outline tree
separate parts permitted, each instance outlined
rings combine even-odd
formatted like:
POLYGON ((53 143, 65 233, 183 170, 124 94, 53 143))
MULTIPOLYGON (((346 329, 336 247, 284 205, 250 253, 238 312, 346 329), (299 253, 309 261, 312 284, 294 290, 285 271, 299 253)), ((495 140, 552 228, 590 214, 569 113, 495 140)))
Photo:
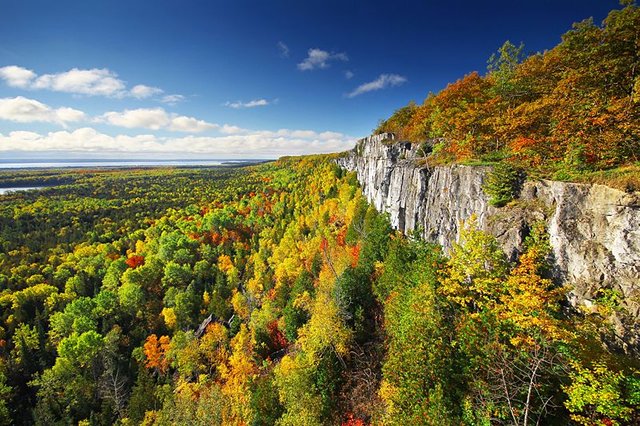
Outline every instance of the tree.
POLYGON ((492 307, 498 301, 503 289, 502 279, 506 276, 508 265, 506 257, 495 238, 477 229, 476 219, 473 215, 468 221, 461 226, 460 232, 459 243, 454 244, 451 253, 451 257, 448 263, 448 273, 440 290, 446 297, 466 310, 473 312, 492 307))
POLYGON ((508 163, 501 162, 495 165, 487 177, 487 179, 483 186, 483 190, 489 195, 489 203, 494 206, 501 207, 505 205, 509 202, 518 197, 523 178, 522 172, 517 169, 508 163))
POLYGON ((161 336, 159 339, 155 334, 151 334, 146 340, 144 346, 144 354, 146 358, 145 367, 149 369, 153 369, 157 374, 165 374, 169 365, 167 357, 167 352, 170 346, 170 340, 168 336, 161 336))
POLYGON ((514 81, 514 77, 519 65, 524 59, 524 44, 522 43, 517 47, 509 41, 506 41, 498 50, 497 54, 492 54, 488 61, 488 67, 489 75, 495 82, 494 89, 496 94, 509 101, 513 98, 523 96, 527 94, 526 88, 518 86, 516 81, 514 81))
POLYGON ((252 412, 250 403, 251 395, 251 381, 257 373, 257 367, 253 359, 253 342, 249 331, 246 326, 242 324, 238 333, 231 341, 232 352, 228 364, 228 368, 223 368, 221 372, 221 376, 225 382, 222 388, 223 394, 230 399, 230 403, 225 418, 225 422, 236 423, 250 423, 255 417, 257 413, 252 412))

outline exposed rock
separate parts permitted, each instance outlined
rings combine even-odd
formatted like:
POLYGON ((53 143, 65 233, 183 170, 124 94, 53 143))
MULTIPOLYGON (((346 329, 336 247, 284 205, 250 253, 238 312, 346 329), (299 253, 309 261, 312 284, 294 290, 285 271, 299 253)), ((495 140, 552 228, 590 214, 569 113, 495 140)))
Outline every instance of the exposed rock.
POLYGON ((394 134, 382 134, 363 139, 345 156, 336 160, 340 166, 356 173, 366 198, 380 211, 389 213, 392 227, 406 233, 418 229, 426 240, 439 243, 447 252, 459 237, 460 223, 475 213, 480 227, 496 236, 511 259, 516 258, 529 231, 530 225, 537 220, 547 220, 554 260, 553 271, 555 280, 573 287, 568 300, 574 305, 591 304, 599 289, 608 288, 622 293, 628 316, 618 316, 614 322, 621 338, 635 346, 635 336, 639 335, 640 298, 640 195, 628 193, 601 185, 580 184, 543 180, 525 182, 518 201, 502 208, 491 207, 482 188, 490 167, 453 165, 430 168, 421 164, 422 151, 418 145, 405 142, 394 142, 394 134))

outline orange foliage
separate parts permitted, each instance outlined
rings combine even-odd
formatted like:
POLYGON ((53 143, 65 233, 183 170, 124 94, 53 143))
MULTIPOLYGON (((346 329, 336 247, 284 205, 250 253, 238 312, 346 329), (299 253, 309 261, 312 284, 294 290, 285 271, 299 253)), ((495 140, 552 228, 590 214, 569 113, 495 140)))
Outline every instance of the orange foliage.
POLYGON ((222 236, 220 233, 213 231, 210 234, 210 239, 212 244, 214 245, 218 245, 220 244, 222 240, 222 236))
POLYGON ((341 426, 366 426, 366 424, 363 419, 359 419, 354 417, 353 414, 349 414, 346 420, 341 423, 341 426))
POLYGON ((540 148, 540 143, 533 138, 519 137, 509 144, 510 151, 511 150, 515 158, 531 166, 537 166, 541 164, 542 158, 538 151, 540 148))
POLYGON ((147 360, 145 364, 146 368, 151 369, 156 369, 159 373, 164 374, 168 367, 168 362, 166 358, 166 352, 169 350, 170 340, 168 336, 161 336, 159 340, 156 335, 154 334, 148 336, 144 345, 144 353, 147 360))
POLYGON ((361 248, 360 244, 354 245, 356 246, 351 247, 351 253, 352 260, 351 265, 352 267, 356 267, 358 263, 360 254, 361 248))
POLYGON ((412 103, 399 109, 379 126, 377 132, 392 131, 401 140, 423 142, 429 138, 438 139, 434 156, 428 161, 433 164, 474 159, 494 161, 510 157, 524 167, 534 167, 546 174, 561 171, 571 174, 631 164, 640 160, 640 84, 636 70, 640 68, 637 43, 640 24, 640 9, 632 2, 621 10, 612 12, 600 27, 591 23, 581 23, 564 35, 559 45, 543 53, 535 54, 518 64, 519 58, 508 58, 508 62, 515 60, 512 68, 493 68, 485 77, 474 71, 434 95, 430 94, 420 107, 412 103))
POLYGON ((343 247, 344 247, 346 243, 345 241, 346 237, 347 229, 346 227, 343 227, 338 233, 336 237, 336 242, 338 246, 343 247))
POLYGON ((134 269, 144 264, 145 258, 144 260, 144 256, 138 255, 131 255, 125 262, 130 268, 134 269))
POLYGON ((107 258, 111 260, 115 260, 119 258, 121 254, 114 252, 107 254, 107 258))

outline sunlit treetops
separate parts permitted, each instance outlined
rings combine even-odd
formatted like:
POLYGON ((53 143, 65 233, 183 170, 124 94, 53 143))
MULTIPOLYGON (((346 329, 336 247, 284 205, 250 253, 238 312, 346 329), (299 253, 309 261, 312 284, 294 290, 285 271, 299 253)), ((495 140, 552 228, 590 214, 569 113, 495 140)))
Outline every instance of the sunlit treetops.
POLYGON ((476 160, 491 161, 506 160, 529 169, 534 168, 545 174, 554 173, 561 178, 572 172, 595 170, 637 163, 640 159, 640 17, 640 9, 631 1, 624 1, 622 10, 613 10, 599 27, 590 19, 576 24, 563 36, 560 44, 546 52, 525 56, 524 46, 506 42, 489 61, 488 71, 484 76, 474 71, 437 93, 429 95, 421 105, 411 103, 381 122, 375 132, 394 132, 403 140, 422 142, 432 138, 436 141, 430 161, 438 163, 476 160))

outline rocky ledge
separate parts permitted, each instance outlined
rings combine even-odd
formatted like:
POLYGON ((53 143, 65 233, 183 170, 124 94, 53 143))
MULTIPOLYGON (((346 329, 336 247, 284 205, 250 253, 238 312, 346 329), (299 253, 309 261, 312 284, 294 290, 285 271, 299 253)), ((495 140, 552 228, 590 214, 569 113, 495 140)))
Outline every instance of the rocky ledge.
POLYGON ((640 344, 640 193, 631 194, 602 185, 581 184, 544 180, 525 182, 518 200, 502 208, 492 207, 482 187, 491 167, 452 165, 428 168, 422 158, 420 145, 395 141, 394 135, 388 133, 369 137, 359 141, 355 148, 336 161, 342 168, 355 172, 367 199, 380 211, 388 213, 393 227, 405 233, 418 229, 426 240, 439 243, 447 252, 458 238, 461 222, 475 214, 480 227, 497 237, 508 256, 514 260, 520 251, 532 223, 539 220, 546 220, 553 252, 553 277, 558 283, 571 286, 569 301, 572 305, 591 309, 600 289, 613 289, 622 295, 623 310, 612 315, 620 347, 636 352, 640 344))

